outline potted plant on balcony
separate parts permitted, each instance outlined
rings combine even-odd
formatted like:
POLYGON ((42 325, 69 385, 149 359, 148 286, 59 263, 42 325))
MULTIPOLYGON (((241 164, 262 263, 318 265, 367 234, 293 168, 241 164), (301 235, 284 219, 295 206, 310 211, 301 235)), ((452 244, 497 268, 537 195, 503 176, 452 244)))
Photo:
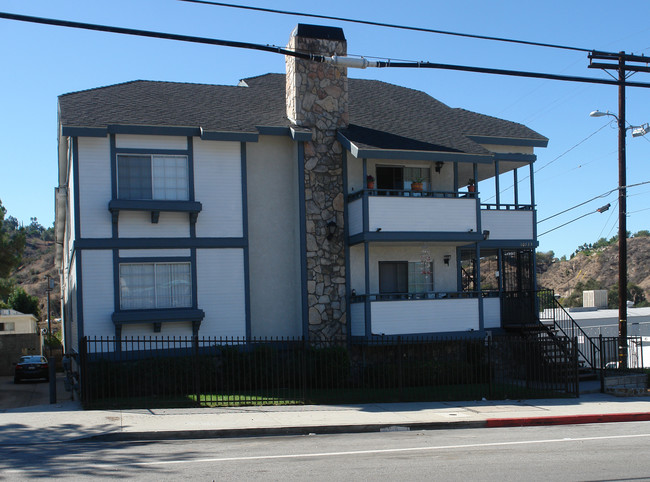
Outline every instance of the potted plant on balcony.
POLYGON ((366 179, 367 181, 367 189, 374 189, 375 187, 375 178, 371 175, 367 175, 366 179))
POLYGON ((472 193, 476 191, 475 183, 475 179, 471 178, 468 181, 468 192, 472 193))
POLYGON ((422 192, 423 190, 423 184, 424 178, 420 177, 417 177, 412 180, 411 185, 411 191, 416 192, 422 192))

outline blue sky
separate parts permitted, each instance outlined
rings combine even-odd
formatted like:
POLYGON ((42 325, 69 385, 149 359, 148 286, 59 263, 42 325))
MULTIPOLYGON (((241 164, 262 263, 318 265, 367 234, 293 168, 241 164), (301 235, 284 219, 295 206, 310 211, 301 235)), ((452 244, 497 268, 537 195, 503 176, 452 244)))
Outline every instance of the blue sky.
MULTIPOLYGON (((56 141, 57 95, 137 79, 236 85, 240 78, 284 70, 284 58, 276 54, 45 26, 0 19, 1 70, 0 79, 0 131, 4 150, 0 160, 0 198, 10 214, 27 224, 33 215, 46 227, 54 220, 54 188, 57 182, 56 141)), ((540 220, 617 187, 617 131, 606 119, 587 116, 594 109, 617 111, 617 87, 435 70, 393 69, 350 70, 351 77, 376 79, 424 91, 448 105, 523 123, 550 139, 548 148, 537 150, 536 198, 540 220)), ((173 0, 118 0, 104 1, 0 0, 0 11, 92 23, 283 46, 298 22, 340 26, 345 30, 349 54, 607 78, 606 72, 589 69, 586 53, 477 40, 186 3, 173 0)), ((621 8, 610 2, 547 1, 542 2, 503 1, 425 2, 412 0, 359 2, 333 0, 321 3, 249 0, 237 3, 500 37, 506 37, 610 51, 650 55, 650 5, 642 3, 621 8)), ((616 193, 538 225, 541 233, 610 202, 613 209, 603 214, 594 214, 541 237, 539 250, 569 255, 578 245, 617 234, 616 193)), ((650 138, 627 137, 628 184, 650 181, 650 138)), ((628 231, 650 229, 650 183, 628 190, 628 231)), ((650 123, 650 89, 627 88, 627 120, 632 124, 650 123)), ((633 79, 650 83, 650 74, 639 73, 633 79)))

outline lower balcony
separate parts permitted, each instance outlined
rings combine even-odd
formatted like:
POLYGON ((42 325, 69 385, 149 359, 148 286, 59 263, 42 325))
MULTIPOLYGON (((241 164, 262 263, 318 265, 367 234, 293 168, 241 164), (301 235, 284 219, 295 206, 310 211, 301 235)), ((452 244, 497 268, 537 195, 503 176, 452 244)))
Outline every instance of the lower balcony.
POLYGON ((424 292, 420 293, 371 294, 353 296, 350 303, 351 333, 353 337, 391 336, 404 335, 442 335, 474 332, 481 333, 484 329, 501 328, 501 304, 498 292, 424 292))

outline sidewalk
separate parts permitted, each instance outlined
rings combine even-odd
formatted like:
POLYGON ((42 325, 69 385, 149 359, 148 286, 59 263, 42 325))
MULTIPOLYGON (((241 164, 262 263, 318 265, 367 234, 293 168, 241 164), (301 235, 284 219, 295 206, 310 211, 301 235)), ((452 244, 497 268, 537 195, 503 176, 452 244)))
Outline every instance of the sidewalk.
POLYGON ((560 424, 650 420, 650 397, 623 398, 599 393, 584 395, 576 399, 547 399, 516 401, 488 401, 375 404, 336 406, 286 406, 186 409, 118 410, 83 411, 77 402, 67 401, 62 403, 9 410, 0 414, 0 445, 30 444, 82 440, 150 440, 268 435, 346 433, 385 431, 560 424))

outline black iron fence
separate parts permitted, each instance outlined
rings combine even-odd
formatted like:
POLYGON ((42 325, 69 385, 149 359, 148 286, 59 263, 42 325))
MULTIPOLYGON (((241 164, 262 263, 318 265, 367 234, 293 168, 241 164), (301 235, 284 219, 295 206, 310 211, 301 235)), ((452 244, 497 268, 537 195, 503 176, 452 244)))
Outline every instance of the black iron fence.
POLYGON ((86 407, 154 407, 268 405, 273 404, 320 404, 522 398, 570 396, 578 394, 577 361, 573 341, 566 340, 568 352, 554 359, 535 342, 512 336, 490 338, 450 339, 400 338, 389 340, 381 339, 350 343, 317 343, 300 339, 272 339, 164 338, 84 338, 80 346, 79 361, 81 398, 86 407))

